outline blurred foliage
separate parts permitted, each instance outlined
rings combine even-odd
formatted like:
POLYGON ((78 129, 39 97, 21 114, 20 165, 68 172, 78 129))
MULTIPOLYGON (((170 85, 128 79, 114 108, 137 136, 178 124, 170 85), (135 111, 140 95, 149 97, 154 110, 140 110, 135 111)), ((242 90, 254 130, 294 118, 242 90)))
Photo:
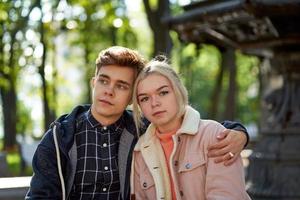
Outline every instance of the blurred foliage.
POLYGON ((236 57, 236 63, 238 67, 237 78, 239 88, 238 99, 238 103, 237 118, 241 121, 245 123, 253 122, 257 122, 259 119, 260 99, 259 82, 258 78, 259 74, 259 66, 260 62, 258 58, 254 56, 245 55, 238 51, 237 50, 236 57))
MULTIPOLYGON (((10 90, 10 83, 6 77, 9 73, 17 85, 16 89, 18 94, 16 127, 19 134, 32 135, 39 127, 40 135, 45 131, 41 128, 43 114, 42 110, 39 118, 31 118, 36 112, 35 108, 41 107, 36 99, 42 100, 41 78, 38 74, 42 60, 42 56, 45 49, 41 47, 41 26, 44 30, 44 36, 47 53, 45 69, 45 78, 50 89, 46 91, 49 98, 50 107, 54 109, 58 115, 68 112, 77 104, 90 102, 90 79, 94 73, 96 59, 100 50, 113 45, 121 45, 136 49, 147 54, 144 56, 150 58, 153 44, 165 42, 155 40, 147 22, 143 5, 139 5, 144 13, 136 16, 145 20, 135 27, 132 19, 124 1, 120 0, 70 0, 66 1, 52 0, 41 0, 41 8, 35 5, 39 1, 21 0, 10 1, 5 0, 0 2, 0 34, 1 38, 0 71, 0 89, 10 90), (14 69, 8 65, 11 51, 14 53, 13 62, 14 69), (31 106, 23 100, 27 98, 31 100, 31 106), (16 41, 11 46, 12 38, 16 41)), ((222 64, 222 52, 214 46, 207 44, 198 45, 192 44, 185 44, 178 40, 177 33, 171 31, 173 46, 171 54, 171 61, 181 77, 189 92, 190 104, 200 111, 203 118, 210 117, 209 108, 213 101, 211 97, 220 65, 222 64)), ((259 116, 259 83, 258 79, 259 67, 259 59, 253 56, 249 56, 237 51, 236 56, 238 92, 236 119, 241 121, 245 124, 257 121, 259 116)), ((228 84, 228 74, 224 74, 223 82, 220 92, 221 96, 217 118, 220 119, 223 111, 228 84)), ((172 16, 183 12, 182 7, 174 0, 170 5, 172 16)), ((11 166, 17 170, 16 163, 20 162, 17 157, 12 156, 9 160, 11 166)), ((160 0, 149 0, 152 9, 156 9, 160 0)))
POLYGON ((10 153, 8 154, 7 155, 7 162, 8 164, 9 172, 11 175, 12 176, 31 176, 33 171, 31 166, 23 166, 26 168, 22 169, 21 159, 18 153, 10 153))
POLYGON ((96 1, 71 0, 69 3, 69 9, 73 11, 71 15, 65 18, 63 26, 66 33, 71 36, 70 45, 81 48, 84 60, 80 67, 80 71, 84 72, 84 81, 86 84, 86 95, 83 95, 84 99, 82 101, 83 103, 87 103, 91 101, 90 97, 89 82, 95 71, 95 60, 97 57, 100 50, 113 45, 123 45, 132 48, 136 48, 137 41, 136 36, 129 24, 129 19, 126 11, 126 7, 123 1, 118 0, 106 1, 108 0, 96 1))
MULTIPOLYGON (((213 100, 211 98, 212 90, 214 86, 219 67, 222 63, 222 53, 214 45, 204 44, 200 46, 196 46, 195 44, 184 44, 178 41, 176 33, 172 32, 172 35, 174 47, 172 53, 172 62, 181 76, 183 81, 187 88, 189 93, 189 100, 191 105, 200 111, 202 118, 209 118, 209 108, 213 100)), ((236 115, 236 120, 241 121, 245 124, 257 121, 259 116, 259 86, 258 75, 259 59, 254 56, 249 56, 237 51, 236 54, 236 63, 238 71, 237 73, 238 95, 238 99, 236 115)), ((228 74, 225 74, 223 80, 222 88, 219 89, 222 96, 216 121, 222 119, 221 113, 224 111, 225 99, 225 95, 227 91, 228 83, 228 74)))
POLYGON ((12 175, 13 176, 19 176, 21 172, 21 163, 20 165, 21 161, 20 156, 19 157, 18 153, 11 153, 7 154, 7 161, 10 172, 12 175))
POLYGON ((20 116, 18 117, 17 126, 17 132, 23 135, 24 137, 25 133, 27 135, 31 135, 32 137, 33 123, 33 122, 30 115, 30 109, 23 104, 23 103, 19 101, 18 103, 17 116, 20 116))

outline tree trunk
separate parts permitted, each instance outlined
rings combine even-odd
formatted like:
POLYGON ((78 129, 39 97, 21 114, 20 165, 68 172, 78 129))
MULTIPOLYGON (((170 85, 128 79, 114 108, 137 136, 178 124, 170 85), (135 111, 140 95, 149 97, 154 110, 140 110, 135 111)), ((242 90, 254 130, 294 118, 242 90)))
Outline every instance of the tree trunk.
POLYGON ((162 22, 163 17, 167 17, 170 15, 170 11, 169 0, 160 0, 158 1, 158 5, 156 10, 154 10, 150 7, 149 0, 143 0, 147 17, 149 24, 150 27, 153 32, 154 40, 154 49, 152 55, 153 56, 158 55, 156 54, 162 53, 168 55, 169 55, 172 47, 172 42, 171 38, 169 34, 169 30, 166 24, 162 22))
POLYGON ((1 93, 2 105, 3 114, 4 136, 4 144, 3 148, 7 150, 15 150, 16 146, 16 136, 17 114, 17 104, 16 81, 19 69, 16 65, 15 54, 19 49, 14 48, 16 43, 15 37, 18 31, 22 30, 27 24, 29 16, 31 12, 36 6, 39 0, 35 0, 30 5, 26 16, 18 16, 18 21, 12 22, 9 27, 6 27, 5 24, 1 24, 2 31, 1 40, 1 65, 0 75, 8 85, 3 86, 2 84, 0 89, 1 93), (5 33, 11 35, 10 49, 9 53, 5 56, 3 50, 2 38, 5 33), (9 67, 9 72, 3 71, 4 66, 9 67), (6 56, 8 59, 8 61, 4 60, 6 56))
POLYGON ((85 44, 84 47, 84 63, 86 67, 85 74, 85 80, 84 80, 86 85, 86 89, 87 89, 84 101, 85 104, 89 104, 92 103, 91 94, 91 88, 90 81, 92 77, 94 72, 91 70, 95 70, 88 67, 91 66, 89 60, 89 56, 90 52, 88 44, 85 44))
POLYGON ((218 74, 214 87, 211 97, 211 105, 209 111, 209 118, 213 119, 217 119, 218 115, 219 107, 219 102, 220 96, 222 92, 222 84, 224 73, 224 69, 223 64, 219 66, 219 70, 218 74))
POLYGON ((224 112, 223 119, 230 120, 234 120, 235 116, 236 106, 236 102, 237 86, 236 82, 237 68, 235 62, 235 54, 234 49, 227 49, 224 55, 225 63, 227 70, 228 68, 229 76, 229 83, 226 100, 226 104, 224 112))
POLYGON ((3 149, 8 151, 13 150, 15 150, 16 146, 16 123, 17 119, 16 114, 16 92, 15 87, 13 80, 9 82, 10 86, 10 88, 6 90, 2 89, 1 90, 1 95, 3 111, 4 127, 4 145, 3 149))
MULTIPOLYGON (((43 52, 41 65, 39 67, 39 73, 41 77, 42 83, 42 96, 44 115, 44 130, 46 131, 49 127, 49 125, 55 120, 54 111, 50 108, 49 103, 51 100, 49 89, 50 89, 47 83, 45 76, 45 67, 47 51, 47 46, 45 37, 45 33, 44 26, 42 20, 43 15, 41 16, 40 25, 40 32, 41 36, 40 41, 42 43, 43 47, 43 52)), ((41 8, 41 5, 38 6, 41 8)))
MULTIPOLYGON (((3 111, 4 127, 4 147, 3 145, 4 150, 15 150, 16 146, 16 126, 17 118, 16 114, 17 110, 16 99, 17 101, 16 92, 16 77, 14 57, 14 51, 11 47, 9 60, 8 66, 10 67, 9 75, 8 73, 5 77, 8 84, 8 88, 1 88, 1 94, 3 111)), ((12 48, 14 46, 15 42, 15 34, 12 34, 11 46, 12 48)))

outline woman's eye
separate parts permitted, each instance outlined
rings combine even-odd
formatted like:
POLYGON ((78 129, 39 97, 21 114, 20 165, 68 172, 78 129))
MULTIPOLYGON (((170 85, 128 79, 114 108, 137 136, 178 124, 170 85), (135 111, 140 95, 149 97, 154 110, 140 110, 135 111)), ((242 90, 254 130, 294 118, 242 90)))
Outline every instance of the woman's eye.
POLYGON ((168 94, 170 92, 168 91, 161 91, 160 93, 159 91, 159 96, 164 96, 168 94))
POLYGON ((142 97, 144 98, 139 98, 141 99, 138 101, 143 102, 149 101, 147 100, 150 98, 146 97, 142 97))

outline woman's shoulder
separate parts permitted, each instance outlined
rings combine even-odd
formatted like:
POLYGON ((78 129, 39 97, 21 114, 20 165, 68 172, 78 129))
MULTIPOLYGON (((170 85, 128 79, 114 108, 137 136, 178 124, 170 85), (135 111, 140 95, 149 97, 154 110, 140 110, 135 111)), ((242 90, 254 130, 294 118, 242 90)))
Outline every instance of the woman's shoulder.
POLYGON ((214 120, 208 119, 200 119, 199 128, 211 128, 215 129, 213 128, 221 129, 221 128, 225 129, 223 125, 220 123, 214 120))
POLYGON ((220 123, 217 121, 210 119, 200 119, 200 123, 204 124, 202 125, 215 126, 220 126, 218 125, 222 126, 221 123, 220 123))
POLYGON ((198 130, 198 134, 196 135, 202 135, 202 138, 206 138, 212 140, 212 141, 216 140, 216 135, 217 135, 224 130, 225 130, 225 127, 221 124, 218 122, 214 120, 206 119, 201 119, 199 125, 198 130))

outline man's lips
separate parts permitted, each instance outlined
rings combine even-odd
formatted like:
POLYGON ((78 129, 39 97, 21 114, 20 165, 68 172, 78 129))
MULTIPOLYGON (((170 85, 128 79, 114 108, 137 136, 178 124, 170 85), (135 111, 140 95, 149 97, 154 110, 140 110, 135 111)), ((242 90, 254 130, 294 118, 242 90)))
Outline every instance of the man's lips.
POLYGON ((113 104, 106 100, 102 100, 104 99, 98 101, 102 102, 100 103, 104 103, 109 105, 113 105, 113 104))
POLYGON ((159 115, 165 112, 166 111, 158 111, 156 112, 155 112, 152 114, 154 117, 159 115))

